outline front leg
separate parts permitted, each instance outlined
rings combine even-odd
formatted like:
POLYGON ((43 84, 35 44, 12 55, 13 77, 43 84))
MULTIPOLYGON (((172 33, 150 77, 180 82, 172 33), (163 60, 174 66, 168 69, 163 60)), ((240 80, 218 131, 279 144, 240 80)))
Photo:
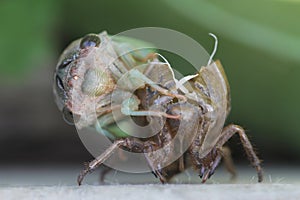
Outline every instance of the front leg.
MULTIPOLYGON (((92 172, 107 160, 115 151, 121 147, 124 147, 139 153, 147 153, 150 151, 152 151, 157 148, 155 143, 150 141, 143 142, 136 138, 129 138, 128 136, 128 138, 116 140, 114 143, 99 156, 95 159, 89 163, 87 164, 85 169, 81 171, 77 179, 78 185, 81 185, 84 178, 87 174, 92 172)), ((151 166, 150 162, 149 165, 151 166)))
POLYGON ((87 164, 85 169, 81 171, 77 179, 78 185, 82 185, 81 184, 85 176, 89 173, 90 173, 98 167, 113 154, 115 150, 119 148, 121 146, 125 144, 126 144, 127 140, 125 139, 115 141, 108 149, 106 149, 104 153, 103 153, 94 160, 91 162, 87 164))

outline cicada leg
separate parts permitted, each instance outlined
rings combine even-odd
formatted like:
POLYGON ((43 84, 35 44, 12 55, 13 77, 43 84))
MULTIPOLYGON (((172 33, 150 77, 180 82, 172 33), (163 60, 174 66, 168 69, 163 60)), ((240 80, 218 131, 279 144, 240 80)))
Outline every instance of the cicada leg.
POLYGON ((125 143, 125 140, 117 140, 107 149, 99 156, 94 160, 87 164, 86 168, 80 172, 80 173, 77 179, 78 185, 82 185, 81 184, 85 176, 89 173, 90 173, 98 167, 113 154, 116 149, 117 149, 125 143))
MULTIPOLYGON (((160 154, 154 154, 153 151, 148 151, 148 153, 145 153, 145 157, 152 172, 157 179, 158 177, 161 183, 165 183, 169 180, 166 178, 167 174, 166 173, 161 166, 161 160, 165 158, 163 157, 166 155, 160 154)), ((160 134, 159 132, 157 135, 157 136, 159 147, 162 148, 167 141, 168 143, 171 139, 171 136, 168 131, 163 131, 168 129, 165 126, 160 134), (161 137, 163 136, 164 138, 161 137)))
POLYGON ((81 171, 77 179, 78 185, 81 185, 84 178, 87 174, 92 172, 93 171, 106 161, 115 151, 119 149, 119 147, 125 147, 129 149, 135 149, 136 152, 147 153, 147 152, 157 148, 155 143, 151 141, 149 141, 143 142, 136 138, 127 138, 123 139, 117 140, 114 143, 99 156, 95 159, 89 163, 87 164, 85 169, 81 171))
POLYGON ((178 115, 171 115, 163 112, 157 111, 150 111, 152 110, 144 111, 136 111, 130 110, 130 111, 126 113, 126 115, 135 116, 153 116, 162 117, 160 116, 173 119, 178 119, 181 117, 178 115))
MULTIPOLYGON (((159 178, 161 183, 166 183, 170 182, 171 179, 178 174, 184 171, 185 170, 184 157, 185 156, 181 156, 179 159, 167 166, 161 169, 153 166, 155 165, 150 166, 152 170, 152 173, 156 176, 154 177, 159 178)), ((148 160, 148 163, 152 163, 151 160, 148 160)))
POLYGON ((170 158, 174 158, 174 156, 179 156, 175 153, 180 149, 176 149, 182 147, 182 144, 179 138, 176 138, 177 142, 172 142, 177 132, 171 124, 175 124, 178 120, 174 119, 168 119, 164 124, 163 128, 153 137, 156 142, 156 149, 153 149, 153 146, 145 153, 145 157, 155 177, 159 179, 161 183, 167 183, 176 175, 180 173, 185 170, 185 159, 183 151, 181 156, 178 159, 167 165, 165 165, 170 158), (154 152, 160 147, 160 153, 154 152))
POLYGON ((237 125, 229 125, 223 129, 221 136, 212 151, 204 158, 199 160, 202 165, 200 171, 200 176, 202 179, 202 183, 206 182, 207 179, 213 174, 221 159, 223 156, 225 163, 226 167, 231 174, 235 177, 235 172, 231 158, 229 153, 223 146, 234 134, 238 133, 243 146, 248 158, 255 169, 256 169, 258 177, 258 182, 262 182, 263 178, 263 171, 260 164, 261 162, 255 153, 251 144, 243 128, 237 125))
MULTIPOLYGON (((104 165, 102 167, 102 171, 100 173, 99 180, 100 184, 103 183, 104 183, 105 176, 111 171, 114 170, 114 169, 104 165)), ((126 160, 127 159, 125 155, 124 156, 124 152, 120 149, 116 150, 119 152, 117 152, 118 154, 118 158, 122 160, 126 160)))
POLYGON ((182 101, 187 101, 187 98, 183 95, 178 94, 174 93, 172 93, 168 90, 163 88, 156 83, 154 82, 142 73, 136 69, 133 69, 129 71, 131 77, 137 77, 146 84, 147 84, 151 87, 156 90, 160 93, 164 95, 179 99, 184 100, 182 101))
POLYGON ((222 158, 222 154, 220 153, 220 149, 214 148, 213 149, 207 156, 202 159, 199 159, 200 166, 200 170, 199 175, 201 179, 202 177, 202 183, 204 183, 213 175, 216 168, 219 164, 222 158))
POLYGON ((225 166, 228 172, 233 176, 231 178, 233 181, 236 176, 236 172, 235 169, 231 156, 230 149, 227 147, 219 147, 221 148, 215 147, 212 151, 206 158, 202 159, 202 165, 200 169, 200 173, 199 175, 201 179, 202 177, 202 183, 205 183, 214 173, 222 158, 223 158, 225 166))
POLYGON ((174 119, 178 119, 181 117, 178 115, 171 115, 164 112, 152 110, 139 111, 137 110, 138 108, 139 103, 136 96, 129 98, 124 100, 122 104, 121 110, 123 114, 131 116, 153 116, 170 118, 174 119))
MULTIPOLYGON (((110 171, 114 170, 114 169, 104 165, 100 167, 102 167, 102 170, 100 171, 99 182, 100 184, 104 183, 105 177, 110 171)), ((126 160, 127 159, 124 154, 124 152, 120 149, 116 150, 119 152, 117 152, 118 154, 118 158, 122 160, 126 160)))
POLYGON ((263 171, 261 166, 261 162, 260 160, 253 149, 253 148, 243 128, 237 125, 231 124, 224 128, 223 130, 220 138, 216 145, 218 149, 219 148, 223 148, 222 147, 234 134, 238 133, 243 146, 248 158, 250 161, 253 167, 256 169, 258 177, 258 182, 262 182, 263 178, 263 171))

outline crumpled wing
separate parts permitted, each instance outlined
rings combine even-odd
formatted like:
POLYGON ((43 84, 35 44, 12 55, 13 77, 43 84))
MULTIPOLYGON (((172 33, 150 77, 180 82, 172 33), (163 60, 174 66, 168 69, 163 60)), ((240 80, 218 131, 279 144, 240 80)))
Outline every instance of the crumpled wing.
POLYGON ((202 144, 200 148, 199 153, 200 158, 202 158, 208 154, 215 145, 221 135, 222 131, 226 118, 229 113, 230 109, 230 90, 228 82, 224 71, 220 61, 216 61, 205 67, 201 68, 199 73, 201 81, 205 86, 206 91, 211 101, 212 108, 209 112, 209 116, 210 120, 208 122, 208 128, 203 140, 202 144))

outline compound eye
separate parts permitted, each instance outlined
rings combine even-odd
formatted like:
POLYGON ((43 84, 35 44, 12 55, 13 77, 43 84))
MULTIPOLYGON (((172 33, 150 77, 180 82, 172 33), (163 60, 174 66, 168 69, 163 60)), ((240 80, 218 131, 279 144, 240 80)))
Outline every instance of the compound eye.
POLYGON ((57 74, 55 77, 56 85, 56 87, 58 91, 64 91, 64 87, 63 82, 59 76, 57 74))
POLYGON ((82 49, 89 47, 97 47, 99 46, 101 41, 98 35, 94 34, 89 34, 85 36, 84 36, 81 41, 80 46, 81 50, 82 49))
POLYGON ((74 52, 71 54, 62 61, 58 67, 59 70, 64 69, 66 67, 72 62, 77 59, 79 55, 78 52, 74 52))
POLYGON ((63 118, 66 123, 70 125, 74 125, 74 120, 72 112, 66 107, 64 107, 62 111, 63 115, 63 118))

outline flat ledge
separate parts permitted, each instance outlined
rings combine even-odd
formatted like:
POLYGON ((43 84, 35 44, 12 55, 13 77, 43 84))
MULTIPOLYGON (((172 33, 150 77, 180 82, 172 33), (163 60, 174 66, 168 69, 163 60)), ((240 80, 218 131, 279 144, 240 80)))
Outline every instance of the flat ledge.
POLYGON ((49 200, 58 199, 71 200, 83 199, 87 200, 94 199, 117 199, 138 200, 173 199, 171 200, 184 199, 202 199, 211 200, 220 199, 227 200, 241 199, 245 200, 262 199, 266 200, 287 199, 299 199, 300 195, 300 185, 296 184, 216 184, 168 184, 164 185, 158 184, 144 184, 142 185, 102 185, 96 186, 92 185, 76 186, 37 186, 15 187, 0 187, 0 193, 1 199, 20 199, 24 200, 41 199, 49 200))

